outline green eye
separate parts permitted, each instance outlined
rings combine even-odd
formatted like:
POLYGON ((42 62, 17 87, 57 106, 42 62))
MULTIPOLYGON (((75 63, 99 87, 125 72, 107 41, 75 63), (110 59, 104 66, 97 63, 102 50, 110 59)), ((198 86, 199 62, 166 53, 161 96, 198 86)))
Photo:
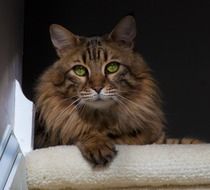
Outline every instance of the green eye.
POLYGON ((106 72, 109 73, 114 73, 118 71, 119 67, 119 63, 117 62, 113 62, 109 63, 106 67, 106 72))
POLYGON ((73 68, 73 69, 76 75, 81 76, 86 76, 87 74, 87 70, 84 66, 80 65, 78 65, 73 68))

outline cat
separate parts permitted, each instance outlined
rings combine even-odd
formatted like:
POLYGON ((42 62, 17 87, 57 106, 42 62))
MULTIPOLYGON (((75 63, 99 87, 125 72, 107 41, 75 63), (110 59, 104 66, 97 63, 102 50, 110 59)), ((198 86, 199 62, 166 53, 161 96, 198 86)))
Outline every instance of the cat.
POLYGON ((157 143, 198 143, 197 139, 166 139, 165 134, 165 117, 162 109, 159 89, 152 75, 152 71, 145 62, 142 56, 134 50, 134 40, 136 36, 136 23, 134 17, 130 16, 126 16, 118 23, 110 33, 100 37, 89 37, 77 36, 60 25, 54 24, 50 26, 50 30, 51 40, 56 50, 59 59, 42 74, 35 89, 36 93, 35 104, 38 117, 40 124, 36 129, 35 146, 37 148, 58 145, 66 145, 73 144, 77 145, 85 159, 95 166, 104 166, 108 164, 113 160, 117 153, 115 148, 115 144, 140 144, 138 145, 157 143))

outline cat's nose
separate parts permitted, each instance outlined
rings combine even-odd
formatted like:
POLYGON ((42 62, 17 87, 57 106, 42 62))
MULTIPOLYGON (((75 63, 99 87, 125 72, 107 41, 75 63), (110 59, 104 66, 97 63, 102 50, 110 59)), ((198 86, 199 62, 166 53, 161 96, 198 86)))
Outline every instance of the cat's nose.
POLYGON ((98 94, 100 93, 103 88, 101 86, 97 86, 93 88, 98 94))

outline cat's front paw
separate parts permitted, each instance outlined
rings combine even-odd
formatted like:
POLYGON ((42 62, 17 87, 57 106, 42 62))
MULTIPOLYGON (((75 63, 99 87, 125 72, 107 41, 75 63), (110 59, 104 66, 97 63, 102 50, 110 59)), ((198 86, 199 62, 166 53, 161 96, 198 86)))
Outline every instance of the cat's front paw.
POLYGON ((94 143, 78 143, 78 146, 82 154, 86 160, 87 160, 95 167, 105 166, 109 164, 113 159, 116 156, 117 152, 114 145, 110 142, 106 142, 101 141, 94 143))

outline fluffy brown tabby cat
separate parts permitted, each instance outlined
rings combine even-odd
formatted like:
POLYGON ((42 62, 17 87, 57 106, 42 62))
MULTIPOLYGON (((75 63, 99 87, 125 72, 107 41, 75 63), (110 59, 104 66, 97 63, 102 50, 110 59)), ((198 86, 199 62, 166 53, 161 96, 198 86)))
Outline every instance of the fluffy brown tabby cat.
MULTIPOLYGON (((51 39, 59 57, 59 60, 46 70, 40 79, 36 89, 36 107, 42 126, 36 129, 36 147, 40 147, 64 144, 76 144, 84 157, 90 162, 96 165, 105 165, 111 161, 116 155, 115 144, 142 144, 161 143, 165 141, 164 124, 164 115, 161 109, 161 102, 158 88, 151 74, 151 70, 140 55, 133 50, 136 33, 136 25, 133 16, 127 16, 119 22, 110 34, 99 37, 92 37, 88 38, 75 35, 66 29, 59 25, 52 25, 50 28, 51 39)), ((183 143, 180 139, 177 143, 183 143)))

